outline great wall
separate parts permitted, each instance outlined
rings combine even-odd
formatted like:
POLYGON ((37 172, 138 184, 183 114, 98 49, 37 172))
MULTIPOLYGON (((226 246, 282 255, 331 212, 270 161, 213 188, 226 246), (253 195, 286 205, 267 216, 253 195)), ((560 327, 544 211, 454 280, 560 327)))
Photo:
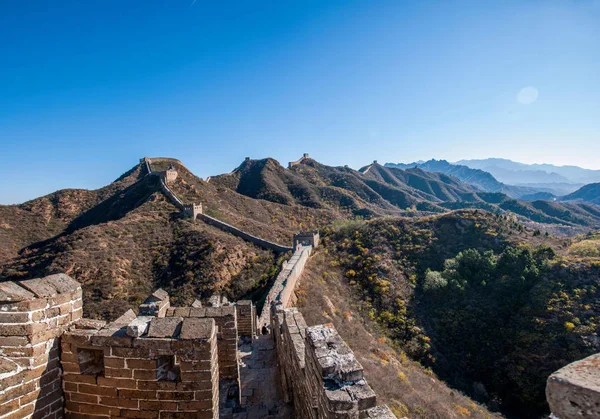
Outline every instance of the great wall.
MULTIPOLYGON (((231 302, 215 297, 207 303, 196 301, 189 307, 171 307, 168 293, 158 289, 139 306, 137 314, 130 310, 111 323, 83 318, 82 292, 81 285, 64 273, 15 282, 0 282, 0 419, 45 418, 105 419, 110 418, 292 418, 396 418, 386 405, 378 405, 376 395, 366 381, 361 364, 331 324, 308 326, 295 304, 295 289, 312 252, 320 245, 317 231, 295 234, 292 248, 266 241, 213 218, 209 224, 276 252, 293 250, 293 256, 285 263, 268 293, 267 302, 259 316, 251 300, 231 302)), ((600 354, 566 366, 549 377, 546 390, 549 404, 555 419, 600 418, 600 354)), ((205 220, 201 204, 184 204, 167 185, 177 180, 177 172, 172 168, 164 172, 152 172, 150 158, 140 160, 149 175, 160 175, 162 190, 184 215, 205 220)))

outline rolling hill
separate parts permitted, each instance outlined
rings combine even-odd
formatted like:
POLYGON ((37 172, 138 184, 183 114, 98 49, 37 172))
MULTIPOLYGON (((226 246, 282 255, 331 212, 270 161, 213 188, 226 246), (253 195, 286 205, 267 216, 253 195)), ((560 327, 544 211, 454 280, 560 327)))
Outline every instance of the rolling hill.
POLYGON ((600 205, 600 183, 595 183, 586 185, 574 192, 568 195, 564 196, 559 199, 562 201, 570 201, 591 203, 600 205))
POLYGON ((339 211, 346 216, 357 216, 374 217, 384 215, 408 215, 436 213, 465 208, 477 208, 495 212, 508 212, 514 214, 524 223, 543 224, 546 231, 579 233, 583 229, 598 226, 600 221, 595 208, 577 203, 564 203, 537 201, 530 202, 514 199, 501 192, 483 192, 474 186, 462 182, 454 176, 412 168, 404 170, 384 166, 374 163, 356 171, 347 167, 332 167, 321 164, 308 157, 287 170, 273 159, 247 160, 230 174, 212 177, 210 182, 247 196, 277 202, 339 211))

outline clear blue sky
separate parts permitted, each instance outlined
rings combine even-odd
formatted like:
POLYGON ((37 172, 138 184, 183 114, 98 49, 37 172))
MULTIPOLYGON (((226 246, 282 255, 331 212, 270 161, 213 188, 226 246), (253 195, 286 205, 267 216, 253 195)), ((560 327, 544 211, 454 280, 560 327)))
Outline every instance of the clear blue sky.
POLYGON ((307 152, 325 164, 359 167, 373 160, 403 162, 436 157, 453 161, 465 158, 502 157, 529 163, 542 162, 600 168, 600 0, 395 1, 239 1, 147 0, 59 1, 47 2, 3 0, 0 4, 0 203, 20 202, 65 187, 96 188, 111 182, 145 155, 178 157, 200 177, 231 171, 245 157, 273 157, 284 163, 307 152))

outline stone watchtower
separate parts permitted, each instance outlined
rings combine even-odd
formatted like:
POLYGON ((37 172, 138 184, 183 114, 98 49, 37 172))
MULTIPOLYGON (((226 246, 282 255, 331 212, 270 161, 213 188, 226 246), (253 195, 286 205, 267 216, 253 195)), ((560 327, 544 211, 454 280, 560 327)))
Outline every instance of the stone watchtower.
POLYGON ((167 185, 168 184, 174 183, 178 176, 178 173, 173 164, 172 163, 170 167, 168 170, 161 172, 161 179, 163 179, 167 185))
POLYGON ((184 209, 183 211, 184 215, 193 218, 195 221, 198 215, 203 213, 203 207, 201 203, 197 204, 193 203, 192 204, 188 204, 184 205, 184 209))
POLYGON ((301 232, 294 235, 293 242, 293 246, 295 250, 299 245, 307 246, 311 246, 315 249, 319 243, 319 231, 311 231, 309 232, 301 232))
POLYGON ((289 162, 288 164, 288 168, 291 168, 299 164, 303 161, 310 158, 308 153, 304 153, 302 157, 299 159, 293 162, 289 162))

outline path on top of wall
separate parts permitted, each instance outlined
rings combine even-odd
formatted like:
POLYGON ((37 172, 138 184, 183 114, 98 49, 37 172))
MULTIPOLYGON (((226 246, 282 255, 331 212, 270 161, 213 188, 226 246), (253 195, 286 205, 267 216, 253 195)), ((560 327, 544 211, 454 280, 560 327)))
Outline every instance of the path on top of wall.
POLYGON ((235 413, 226 410, 221 412, 220 419, 247 419, 270 418, 293 419, 293 407, 284 401, 279 378, 275 346, 271 335, 264 335, 256 338, 252 344, 241 345, 238 349, 238 355, 240 362, 241 401, 242 411, 235 413))
POLYGON ((305 246, 299 245, 293 255, 283 266, 268 294, 267 301, 263 307, 258 323, 258 330, 261 331, 262 327, 270 325, 270 303, 275 302, 280 302, 284 307, 288 307, 297 282, 312 251, 312 246, 305 246))

